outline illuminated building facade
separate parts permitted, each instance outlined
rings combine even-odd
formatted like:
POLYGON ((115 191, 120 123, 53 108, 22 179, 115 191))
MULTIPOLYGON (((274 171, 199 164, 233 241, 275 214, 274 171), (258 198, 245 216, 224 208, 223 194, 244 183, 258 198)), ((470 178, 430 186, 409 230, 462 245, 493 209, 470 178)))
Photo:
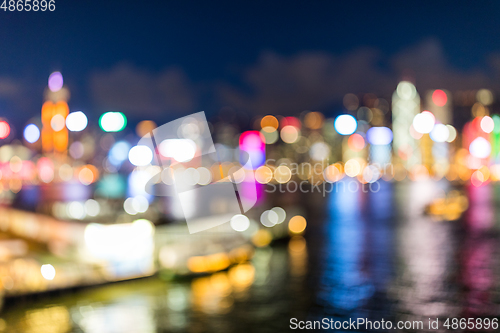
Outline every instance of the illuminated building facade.
POLYGON ((63 78, 60 72, 54 72, 49 77, 48 84, 48 88, 45 93, 45 102, 42 107, 41 113, 42 129, 41 133, 42 143, 42 148, 44 153, 52 152, 65 153, 68 146, 68 130, 66 126, 66 118, 69 113, 69 108, 67 102, 69 98, 69 92, 63 85, 63 78))
MULTIPOLYGON (((422 149, 426 148, 424 163, 429 170, 433 174, 439 177, 443 177, 449 170, 449 143, 444 140, 440 140, 441 135, 438 132, 440 128, 444 129, 444 127, 437 125, 430 134, 430 140, 428 140, 423 144, 422 149)), ((451 95, 447 90, 436 89, 428 92, 426 96, 426 105, 429 111, 434 115, 436 124, 440 124, 447 125, 452 123, 452 111, 451 95)))
POLYGON ((410 134, 410 129, 412 125, 413 119, 420 111, 420 97, 416 90, 415 86, 411 83, 407 81, 403 81, 398 84, 397 88, 392 97, 392 109, 393 131, 393 148, 395 159, 395 164, 401 163, 408 169, 416 165, 421 163, 421 156, 417 142, 410 134))

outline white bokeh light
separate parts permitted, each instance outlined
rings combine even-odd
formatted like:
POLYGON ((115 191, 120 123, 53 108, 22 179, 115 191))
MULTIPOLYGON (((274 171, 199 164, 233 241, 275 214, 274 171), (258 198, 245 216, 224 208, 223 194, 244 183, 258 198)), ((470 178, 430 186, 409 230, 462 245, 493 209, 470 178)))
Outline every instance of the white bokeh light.
POLYGON ((446 125, 440 124, 436 124, 430 133, 430 138, 435 142, 440 142, 438 143, 444 142, 448 139, 450 134, 449 129, 446 125))
POLYGON ((50 264, 45 264, 41 266, 41 273, 44 279, 48 280, 52 280, 55 278, 56 272, 55 268, 50 264))
POLYGON ((145 166, 151 163, 153 159, 153 153, 149 147, 143 145, 139 145, 131 148, 128 155, 129 160, 133 165, 138 166, 145 166))
POLYGON ((230 221, 230 224, 233 230, 237 231, 242 232, 248 229, 250 225, 250 222, 247 216, 240 214, 236 214, 238 215, 233 216, 230 221))
POLYGON ((431 112, 427 111, 423 111, 422 113, 416 115, 413 120, 413 127, 418 133, 425 134, 430 133, 434 127, 435 122, 435 118, 433 114, 431 112))
POLYGON ((350 135, 354 133, 356 131, 357 127, 357 122, 355 118, 353 116, 344 114, 345 115, 340 115, 335 119, 334 123, 334 127, 337 132, 342 135, 350 135))
POLYGON ((484 116, 481 120, 480 125, 481 129, 486 133, 490 133, 493 131, 494 127, 494 122, 492 118, 488 116, 484 116))
POLYGON ((69 114, 66 118, 66 127, 67 127, 69 131, 76 132, 82 131, 86 128, 88 124, 88 120, 86 115, 81 111, 77 111, 69 114))
POLYGON ((471 155, 477 158, 486 158, 490 155, 491 151, 491 144, 485 139, 481 137, 478 137, 470 144, 469 149, 471 155))

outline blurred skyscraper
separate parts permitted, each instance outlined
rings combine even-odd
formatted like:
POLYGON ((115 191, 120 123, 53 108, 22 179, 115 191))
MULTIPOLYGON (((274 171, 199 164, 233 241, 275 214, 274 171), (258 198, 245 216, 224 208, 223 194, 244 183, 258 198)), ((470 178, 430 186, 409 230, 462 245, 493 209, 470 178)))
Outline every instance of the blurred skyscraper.
POLYGON ((393 111, 392 115, 393 125, 393 150, 395 154, 395 162, 404 164, 408 170, 413 166, 421 163, 421 158, 417 141, 411 136, 410 131, 414 117, 420 112, 420 97, 416 90, 415 86, 411 83, 407 81, 403 81, 398 84, 396 91, 393 94, 392 99, 393 111))

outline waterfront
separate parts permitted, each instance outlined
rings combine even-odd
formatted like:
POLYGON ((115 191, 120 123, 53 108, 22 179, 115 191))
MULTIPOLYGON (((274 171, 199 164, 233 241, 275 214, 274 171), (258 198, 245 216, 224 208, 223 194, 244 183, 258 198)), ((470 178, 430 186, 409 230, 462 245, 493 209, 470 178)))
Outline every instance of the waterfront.
POLYGON ((447 182, 428 181, 417 182, 382 183, 378 193, 335 191, 324 198, 310 194, 302 198, 308 218, 308 228, 304 238, 297 236, 289 241, 278 241, 271 246, 257 249, 251 262, 234 266, 227 271, 191 278, 166 280, 159 276, 114 284, 9 300, 5 303, 2 317, 6 332, 258 332, 274 332, 289 331, 289 319, 318 320, 325 317, 341 320, 352 318, 368 318, 372 320, 416 320, 451 317, 490 317, 499 315, 499 278, 498 213, 499 189, 496 184, 462 188, 469 198, 469 208, 459 220, 441 221, 424 213, 425 206, 454 188, 447 182))

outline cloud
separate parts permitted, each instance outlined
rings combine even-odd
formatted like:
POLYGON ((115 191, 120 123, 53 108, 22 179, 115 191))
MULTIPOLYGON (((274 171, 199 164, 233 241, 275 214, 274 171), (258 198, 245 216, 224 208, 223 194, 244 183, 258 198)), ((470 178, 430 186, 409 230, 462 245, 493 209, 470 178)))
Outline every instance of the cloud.
POLYGON ((485 88, 500 89, 494 78, 500 73, 500 56, 491 56, 489 60, 490 66, 488 70, 480 69, 460 70, 450 65, 445 56, 442 45, 438 41, 430 39, 400 52, 390 57, 385 56, 375 48, 363 48, 338 56, 321 52, 306 52, 289 57, 281 56, 271 52, 263 53, 256 64, 243 71, 241 79, 244 89, 239 89, 227 84, 220 85, 216 90, 221 104, 232 106, 255 113, 295 113, 308 109, 326 111, 330 106, 340 104, 344 95, 348 93, 372 93, 389 98, 400 80, 408 79, 414 82, 418 90, 422 93, 429 89, 443 88, 453 91, 485 88))
POLYGON ((43 87, 39 87, 30 80, 25 78, 17 78, 2 76, 4 77, 0 77, 0 116, 10 119, 19 117, 19 115, 24 115, 23 121, 25 121, 31 116, 36 114, 32 111, 41 109, 40 98, 36 98, 38 92, 38 95, 42 95, 43 87))
POLYGON ((141 118, 154 118, 164 112, 174 116, 192 113, 201 110, 217 109, 228 106, 233 109, 251 114, 275 113, 280 114, 296 114, 304 110, 332 111, 340 105, 346 93, 364 94, 370 92, 389 100, 399 81, 405 79, 414 82, 422 96, 429 89, 443 88, 452 92, 484 88, 500 91, 500 54, 490 54, 485 60, 484 66, 465 70, 456 68, 449 63, 441 43, 434 39, 429 39, 389 56, 374 48, 364 47, 338 55, 315 51, 307 51, 287 57, 273 52, 263 52, 256 62, 243 68, 239 73, 236 82, 214 81, 193 83, 180 68, 168 68, 158 73, 152 73, 125 63, 120 64, 108 70, 97 72, 91 76, 90 87, 93 104, 98 108, 111 110, 116 109, 141 118))
POLYGON ((101 108, 124 111, 129 115, 144 117, 156 117, 162 112, 166 113, 183 114, 197 111, 196 106, 196 91, 182 70, 177 68, 170 68, 162 71, 158 74, 154 74, 127 64, 122 63, 108 70, 92 73, 90 81, 90 89, 94 104, 101 108))
POLYGON ((390 77, 377 67, 377 62, 380 58, 380 53, 372 49, 361 49, 349 54, 337 57, 323 52, 308 52, 287 58, 268 52, 261 56, 258 63, 245 71, 243 77, 243 83, 250 88, 251 93, 246 94, 228 85, 222 86, 219 91, 222 101, 228 104, 257 112, 295 113, 307 109, 321 109, 341 100, 346 93, 361 90, 369 90, 373 92, 382 92, 390 83, 390 77))
POLYGON ((392 71, 396 75, 404 76, 405 73, 412 77, 418 89, 422 90, 444 88, 451 91, 464 90, 487 88, 494 89, 498 86, 493 79, 492 75, 483 69, 460 70, 451 66, 446 59, 442 46, 437 40, 430 39, 397 54, 391 59, 392 71))

